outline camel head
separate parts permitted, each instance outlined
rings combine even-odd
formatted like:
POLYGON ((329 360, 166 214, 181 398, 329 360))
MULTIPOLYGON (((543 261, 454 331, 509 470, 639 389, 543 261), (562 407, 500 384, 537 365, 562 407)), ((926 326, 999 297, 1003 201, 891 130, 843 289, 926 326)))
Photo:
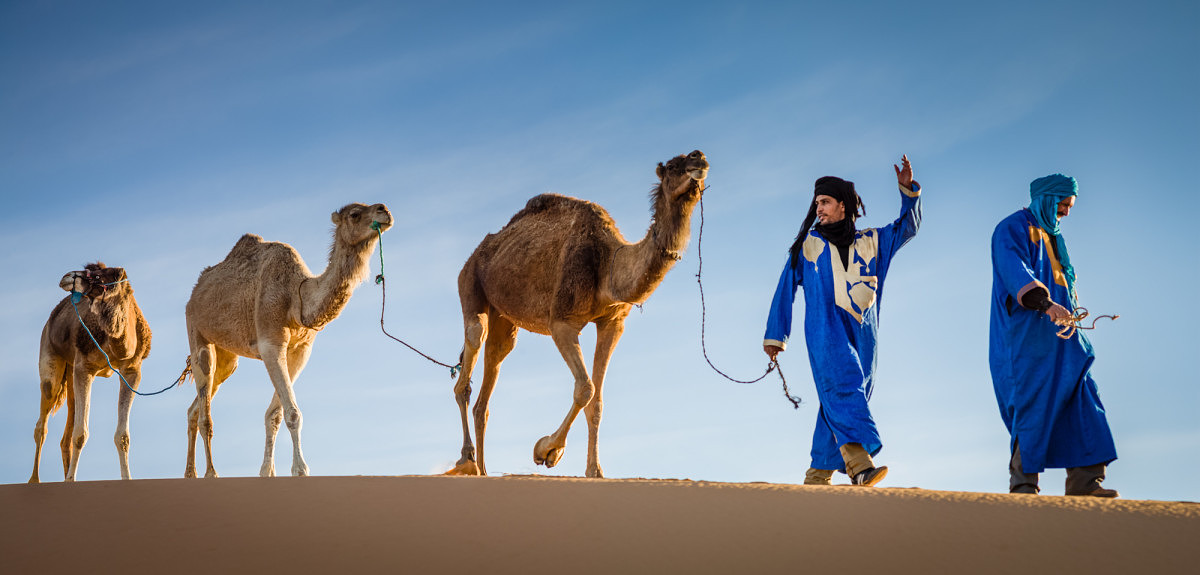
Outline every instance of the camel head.
POLYGON ((332 213, 331 218, 336 227, 334 232, 336 240, 351 245, 356 245, 376 237, 377 233, 373 224, 377 224, 379 232, 387 231, 393 225, 393 218, 390 212, 384 204, 375 204, 370 206, 359 203, 351 203, 332 213))
POLYGON ((660 181, 659 187, 668 200, 673 202, 678 199, 697 199, 704 187, 704 181, 708 173, 709 165, 704 154, 698 149, 686 155, 680 155, 670 160, 665 164, 659 163, 657 167, 657 175, 660 181))
POLYGON ((88 264, 81 270, 68 272, 60 280, 60 287, 66 291, 77 293, 92 300, 115 296, 124 292, 127 288, 127 274, 123 268, 115 267, 108 267, 102 262, 88 264))

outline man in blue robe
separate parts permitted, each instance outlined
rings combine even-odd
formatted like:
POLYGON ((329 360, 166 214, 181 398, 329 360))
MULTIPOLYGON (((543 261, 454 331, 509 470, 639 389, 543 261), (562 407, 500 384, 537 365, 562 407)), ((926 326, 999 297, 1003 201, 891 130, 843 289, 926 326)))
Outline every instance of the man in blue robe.
POLYGON ((855 229, 855 219, 863 214, 863 205, 851 182, 830 176, 816 180, 812 205, 787 259, 771 304, 764 340, 764 351, 773 359, 786 348, 792 322, 792 310, 797 287, 804 286, 804 332, 817 395, 820 403, 812 443, 812 460, 804 484, 830 485, 834 470, 849 474, 854 485, 874 486, 886 476, 887 466, 876 467, 872 458, 883 446, 868 405, 874 386, 879 303, 890 264, 897 251, 916 234, 921 220, 920 186, 913 180, 910 162, 904 155, 901 167, 894 165, 902 199, 899 219, 881 228, 855 229))
POLYGON ((1075 274, 1058 224, 1074 205, 1078 190, 1075 179, 1057 173, 1031 182, 1031 204, 999 222, 992 236, 993 281, 990 332, 990 364, 994 387, 1002 418, 1010 433, 1010 493, 1039 493, 1038 474, 1047 468, 1067 468, 1066 494, 1117 498, 1117 491, 1101 487, 1107 464, 1116 459, 1115 445, 1095 383, 1089 373, 1094 357, 1093 348, 1082 331, 1077 330, 1066 340, 1056 334, 1076 309, 1075 274))

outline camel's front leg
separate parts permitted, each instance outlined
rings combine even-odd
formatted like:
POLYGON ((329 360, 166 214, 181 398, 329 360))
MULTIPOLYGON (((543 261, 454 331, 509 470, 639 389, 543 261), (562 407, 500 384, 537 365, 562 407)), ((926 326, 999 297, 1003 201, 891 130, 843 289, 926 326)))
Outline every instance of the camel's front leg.
POLYGON ((595 389, 588 376, 578 341, 578 337, 581 327, 562 322, 554 322, 551 326, 551 336, 575 378, 573 402, 564 420, 553 434, 542 438, 534 446, 534 462, 552 468, 557 464, 563 455, 567 435, 574 420, 578 414, 592 399, 595 389))
MULTIPOLYGON (((264 458, 260 471, 260 477, 275 477, 274 454, 277 434, 283 419, 283 409, 277 393, 272 398, 264 418, 266 433, 266 439, 264 451, 264 458)), ((287 360, 289 377, 293 390, 299 376, 306 364, 311 352, 311 344, 305 344, 289 350, 287 360)))
POLYGON ((624 330, 623 318, 597 323, 597 340, 593 366, 594 396, 584 409, 589 431, 586 477, 604 478, 602 469, 598 462, 598 431, 603 411, 603 386, 609 361, 614 350, 624 330))
POLYGON ((128 459, 130 448, 129 417, 135 393, 130 388, 136 390, 140 384, 141 375, 140 366, 131 366, 120 371, 118 375, 123 375, 129 385, 119 382, 118 420, 114 440, 117 449, 122 479, 131 479, 131 473, 128 459))
POLYGON ((283 420, 291 434, 293 447, 293 460, 291 472, 293 476, 308 476, 309 468, 303 457, 301 446, 302 415, 297 405, 288 370, 286 352, 282 344, 260 341, 259 346, 259 352, 275 390, 275 394, 283 409, 283 420))
POLYGON ((64 481, 75 482, 80 454, 88 436, 88 426, 90 406, 90 393, 93 377, 85 368, 83 357, 78 357, 75 364, 73 381, 75 406, 72 433, 69 446, 70 450, 70 460, 64 481))

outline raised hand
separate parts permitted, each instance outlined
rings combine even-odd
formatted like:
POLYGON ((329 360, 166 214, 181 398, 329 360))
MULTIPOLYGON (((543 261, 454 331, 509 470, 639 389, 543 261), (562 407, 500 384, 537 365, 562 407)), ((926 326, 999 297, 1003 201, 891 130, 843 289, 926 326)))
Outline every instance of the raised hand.
POLYGON ((902 157, 902 167, 900 166, 894 165, 899 185, 911 189, 913 182, 913 173, 910 162, 905 154, 902 157))

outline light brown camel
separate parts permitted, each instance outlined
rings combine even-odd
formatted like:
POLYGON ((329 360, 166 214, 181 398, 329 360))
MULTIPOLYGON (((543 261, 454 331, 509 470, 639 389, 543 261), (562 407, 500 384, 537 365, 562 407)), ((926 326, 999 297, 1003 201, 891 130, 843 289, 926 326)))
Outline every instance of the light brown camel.
MULTIPOLYGON (((52 312, 43 330, 40 344, 39 367, 41 386, 40 414, 34 433, 36 447, 34 465, 29 483, 39 483, 40 457, 48 425, 48 417, 66 403, 68 412, 61 444, 65 481, 75 481, 80 454, 88 436, 91 385, 95 377, 111 377, 114 373, 108 363, 121 374, 132 388, 137 389, 141 378, 141 365, 150 353, 151 331, 134 297, 124 268, 110 268, 99 261, 63 275, 59 285, 62 289, 83 294, 83 298, 72 309, 71 296, 61 300, 52 312), (108 362, 80 323, 80 317, 109 358, 108 362)), ((128 459, 130 446, 129 417, 134 393, 118 380, 119 389, 117 430, 114 438, 117 449, 122 479, 131 479, 128 459)))
POLYGON ((624 321, 633 306, 646 301, 680 257, 690 235, 690 216, 701 195, 709 166, 703 153, 697 150, 657 165, 658 186, 652 191, 653 219, 643 240, 630 244, 623 237, 610 216, 599 204, 554 194, 537 195, 497 233, 487 235, 466 262, 459 276, 459 290, 465 325, 465 346, 455 392, 462 420, 463 442, 461 457, 449 474, 486 475, 484 444, 489 402, 501 363, 515 345, 518 328, 551 336, 574 377, 574 398, 559 429, 534 444, 534 463, 552 467, 562 458, 569 429, 580 410, 585 410, 588 432, 587 477, 604 477, 597 458, 597 435, 602 413, 603 384, 610 356, 624 330, 624 321), (484 374, 474 409, 475 443, 471 440, 466 411, 471 395, 470 377, 480 349, 485 345, 484 374), (588 322, 596 324, 597 333, 592 378, 588 374, 577 337, 588 322))
POLYGON ((286 421, 293 443, 292 475, 305 476, 310 472, 302 454, 300 436, 302 417, 292 387, 307 361, 316 334, 339 315, 358 286, 369 274, 369 260, 379 238, 372 224, 377 224, 381 232, 390 228, 394 219, 384 204, 351 203, 332 214, 333 240, 327 267, 321 275, 314 276, 291 245, 264 241, 258 235, 244 234, 223 261, 202 271, 186 307, 186 319, 197 397, 188 410, 188 450, 185 477, 195 477, 195 443, 198 430, 202 430, 207 464, 206 477, 218 477, 212 461, 211 441, 212 437, 211 401, 218 388, 236 369, 239 356, 263 360, 275 392, 265 415, 266 441, 261 477, 274 476, 274 446, 280 423, 286 421))

